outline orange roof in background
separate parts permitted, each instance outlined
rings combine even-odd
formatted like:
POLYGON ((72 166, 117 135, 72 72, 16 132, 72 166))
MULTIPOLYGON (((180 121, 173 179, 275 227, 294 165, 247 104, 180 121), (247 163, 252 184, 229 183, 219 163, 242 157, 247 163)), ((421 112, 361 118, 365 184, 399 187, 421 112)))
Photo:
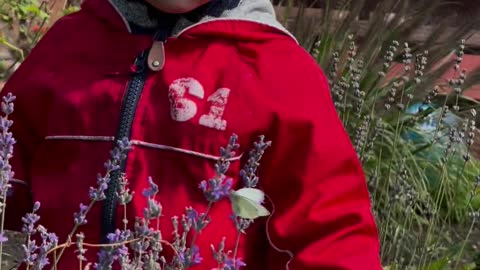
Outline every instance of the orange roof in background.
MULTIPOLYGON (((460 69, 465 70, 466 70, 467 74, 467 80, 468 78, 469 73, 470 73, 476 69, 480 68, 480 55, 467 55, 467 54, 463 56, 463 60, 461 64, 460 65, 460 69)), ((475 85, 465 90, 463 94, 464 95, 471 98, 478 100, 480 100, 480 85, 475 85)), ((448 79, 452 78, 456 75, 455 74, 453 69, 449 69, 442 77, 442 79, 448 80, 448 79)))
MULTIPOLYGON (((460 66, 460 70, 466 70, 467 74, 467 80, 470 73, 476 69, 480 67, 480 55, 470 55, 466 54, 463 56, 463 60, 460 66)), ((465 90, 463 94, 467 97, 475 99, 480 101, 480 84, 471 87, 465 90)), ((454 78, 458 78, 458 74, 455 74, 453 68, 447 71, 438 81, 439 85, 445 85, 449 79, 454 78)), ((396 64, 392 66, 392 67, 386 78, 390 79, 401 74, 403 70, 403 64, 396 64)), ((446 92, 452 91, 452 89, 448 87, 441 87, 441 90, 444 90, 446 92)))

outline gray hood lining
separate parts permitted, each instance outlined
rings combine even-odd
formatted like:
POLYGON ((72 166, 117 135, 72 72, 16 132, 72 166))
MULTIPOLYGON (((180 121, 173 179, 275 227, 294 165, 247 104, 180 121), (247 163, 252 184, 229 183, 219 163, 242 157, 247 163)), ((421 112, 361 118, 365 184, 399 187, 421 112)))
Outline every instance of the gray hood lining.
MULTIPOLYGON (((233 20, 254 22, 274 28, 286 34, 295 40, 295 38, 276 18, 274 7, 269 0, 240 0, 237 6, 230 10, 227 9, 222 11, 219 16, 215 16, 207 15, 203 17, 197 22, 193 22, 182 16, 178 19, 173 29, 172 35, 179 36, 186 30, 208 22, 220 20, 233 20)), ((122 18, 128 29, 131 33, 129 22, 133 22, 144 27, 155 27, 158 23, 158 19, 153 16, 149 10, 147 4, 141 1, 121 0, 108 0, 112 5, 122 18)))

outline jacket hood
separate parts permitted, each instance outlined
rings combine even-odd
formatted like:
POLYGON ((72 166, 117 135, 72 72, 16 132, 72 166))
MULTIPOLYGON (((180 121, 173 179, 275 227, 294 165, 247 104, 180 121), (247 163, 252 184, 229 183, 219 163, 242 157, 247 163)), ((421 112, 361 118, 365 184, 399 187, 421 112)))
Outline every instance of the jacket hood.
POLYGON ((283 27, 283 26, 276 18, 274 7, 269 0, 214 0, 210 3, 187 14, 177 15, 168 14, 160 12, 152 7, 143 0, 104 0, 109 2, 115 9, 124 22, 129 32, 135 32, 131 29, 140 27, 144 29, 156 29, 167 26, 170 27, 170 35, 175 36, 181 34, 184 30, 192 28, 192 27, 217 20, 223 20, 246 21, 253 22, 271 27, 295 39, 291 33, 283 27))

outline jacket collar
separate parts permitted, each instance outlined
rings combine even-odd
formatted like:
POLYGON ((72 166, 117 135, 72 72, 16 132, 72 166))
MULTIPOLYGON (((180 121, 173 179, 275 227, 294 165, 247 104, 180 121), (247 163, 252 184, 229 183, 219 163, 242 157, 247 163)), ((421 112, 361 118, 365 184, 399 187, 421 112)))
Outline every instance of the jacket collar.
POLYGON ((112 15, 117 18, 112 22, 114 25, 122 27, 131 33, 138 33, 139 29, 143 31, 149 31, 158 32, 159 28, 169 29, 168 36, 178 36, 186 30, 205 23, 217 20, 229 20, 248 21, 271 27, 293 37, 276 19, 275 12, 270 0, 216 0, 190 13, 181 15, 174 15, 162 13, 150 7, 143 0, 85 0, 84 7, 89 9, 104 19, 111 21, 112 15))

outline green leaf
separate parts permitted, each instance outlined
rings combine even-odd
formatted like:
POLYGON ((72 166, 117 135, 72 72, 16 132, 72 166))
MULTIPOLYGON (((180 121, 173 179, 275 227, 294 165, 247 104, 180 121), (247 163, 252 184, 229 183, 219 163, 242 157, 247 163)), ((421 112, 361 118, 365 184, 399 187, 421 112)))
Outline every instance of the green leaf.
POLYGON ((447 270, 449 265, 449 258, 447 257, 445 257, 433 262, 426 266, 419 269, 420 270, 447 270))

